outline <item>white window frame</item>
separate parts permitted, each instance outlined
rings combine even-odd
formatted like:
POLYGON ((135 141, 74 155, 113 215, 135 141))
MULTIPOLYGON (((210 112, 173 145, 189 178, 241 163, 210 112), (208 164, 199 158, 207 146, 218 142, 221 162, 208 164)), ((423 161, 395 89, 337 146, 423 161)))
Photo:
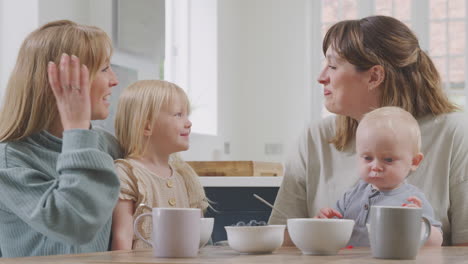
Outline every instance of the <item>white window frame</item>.
POLYGON ((192 128, 192 132, 204 135, 218 136, 218 116, 217 43, 217 5, 216 0, 193 1, 187 0, 166 0, 166 42, 165 46, 166 50, 164 79, 177 84, 187 92, 192 104, 192 110, 191 119, 193 124, 192 128))

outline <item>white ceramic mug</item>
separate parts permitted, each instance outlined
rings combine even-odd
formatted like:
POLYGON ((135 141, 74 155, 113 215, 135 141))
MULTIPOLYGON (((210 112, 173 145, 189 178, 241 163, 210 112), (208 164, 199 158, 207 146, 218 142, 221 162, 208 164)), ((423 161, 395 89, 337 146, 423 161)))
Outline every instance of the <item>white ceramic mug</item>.
POLYGON ((168 258, 175 257, 183 258, 188 257, 194 257, 198 254, 200 239, 200 222, 201 210, 193 208, 153 208, 151 213, 142 214, 135 219, 134 224, 134 231, 136 236, 149 245, 153 247, 153 255, 156 257, 164 257, 168 258), (152 231, 151 236, 152 242, 145 239, 139 232, 137 227, 141 218, 147 216, 152 216, 152 231))

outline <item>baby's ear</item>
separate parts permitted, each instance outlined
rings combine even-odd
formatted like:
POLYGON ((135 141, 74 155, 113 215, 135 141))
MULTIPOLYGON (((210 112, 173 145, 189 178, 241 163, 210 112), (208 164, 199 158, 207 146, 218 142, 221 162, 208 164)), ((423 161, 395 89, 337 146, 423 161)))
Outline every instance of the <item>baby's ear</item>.
POLYGON ((413 171, 417 169, 424 157, 425 156, 421 153, 417 153, 413 158, 412 160, 411 169, 413 171))

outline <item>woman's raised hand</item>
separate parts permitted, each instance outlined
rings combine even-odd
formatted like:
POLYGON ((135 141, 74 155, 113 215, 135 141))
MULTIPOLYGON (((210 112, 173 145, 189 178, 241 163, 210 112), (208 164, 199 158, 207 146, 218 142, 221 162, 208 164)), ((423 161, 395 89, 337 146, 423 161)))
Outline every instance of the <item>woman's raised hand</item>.
POLYGON ((79 59, 75 55, 70 56, 64 53, 62 54, 59 67, 52 62, 49 62, 48 67, 48 78, 56 100, 58 109, 62 124, 64 130, 75 129, 89 129, 90 125, 91 117, 90 86, 89 75, 89 71, 85 65, 81 65, 79 59))

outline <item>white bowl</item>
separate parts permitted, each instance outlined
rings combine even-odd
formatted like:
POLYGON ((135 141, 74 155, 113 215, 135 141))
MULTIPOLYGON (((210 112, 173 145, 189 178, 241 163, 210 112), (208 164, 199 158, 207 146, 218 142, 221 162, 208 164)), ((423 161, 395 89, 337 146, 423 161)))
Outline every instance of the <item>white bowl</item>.
POLYGON ((210 238, 213 230, 214 222, 214 218, 201 218, 200 233, 200 239, 199 248, 200 248, 206 245, 210 238))
POLYGON ((336 255, 340 249, 346 246, 351 236, 354 225, 354 220, 344 219, 334 219, 300 218, 292 218, 287 221, 289 235, 294 244, 306 255, 336 255))
POLYGON ((271 253, 277 249, 283 244, 285 225, 267 225, 265 226, 225 226, 226 229, 229 246, 236 251, 246 254, 262 254, 271 253))

